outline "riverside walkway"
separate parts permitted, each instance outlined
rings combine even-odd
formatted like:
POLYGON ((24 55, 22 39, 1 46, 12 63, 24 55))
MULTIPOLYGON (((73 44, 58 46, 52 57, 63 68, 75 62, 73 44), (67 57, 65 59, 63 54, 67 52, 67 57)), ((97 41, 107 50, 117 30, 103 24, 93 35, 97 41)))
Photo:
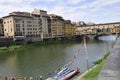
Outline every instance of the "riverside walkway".
POLYGON ((97 80, 120 80, 120 37, 119 37, 116 42, 112 50, 111 51, 110 55, 107 60, 105 64, 98 77, 97 80))

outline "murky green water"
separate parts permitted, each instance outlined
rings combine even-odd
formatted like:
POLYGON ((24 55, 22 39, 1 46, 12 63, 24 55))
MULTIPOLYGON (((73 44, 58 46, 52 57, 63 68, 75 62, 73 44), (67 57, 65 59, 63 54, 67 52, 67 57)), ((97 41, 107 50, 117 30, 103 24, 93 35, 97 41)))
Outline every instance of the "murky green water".
MULTIPOLYGON (((0 54, 0 75, 5 76, 11 77, 12 76, 18 77, 21 76, 23 77, 28 76, 38 76, 40 75, 47 76, 54 73, 55 70, 57 70, 70 61, 76 53, 78 53, 76 59, 75 57, 74 63, 70 66, 71 68, 80 67, 81 72, 84 72, 86 69, 86 60, 83 43, 79 42, 72 42, 70 43, 62 44, 58 44, 43 46, 39 46, 33 47, 26 49, 21 50, 17 52, 8 53, 4 54, 0 54)), ((91 40, 87 42, 87 48, 88 54, 89 66, 91 66, 93 65, 92 62, 103 57, 110 49, 111 51, 114 41, 93 41, 91 40)))

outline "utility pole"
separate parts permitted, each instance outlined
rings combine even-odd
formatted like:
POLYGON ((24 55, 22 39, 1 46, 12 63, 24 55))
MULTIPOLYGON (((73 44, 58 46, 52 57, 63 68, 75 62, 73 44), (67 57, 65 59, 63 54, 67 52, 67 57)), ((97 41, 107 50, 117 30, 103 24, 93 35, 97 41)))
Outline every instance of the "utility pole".
POLYGON ((87 49, 86 42, 86 37, 84 35, 84 49, 86 56, 86 63, 87 69, 89 72, 89 68, 88 57, 87 49))

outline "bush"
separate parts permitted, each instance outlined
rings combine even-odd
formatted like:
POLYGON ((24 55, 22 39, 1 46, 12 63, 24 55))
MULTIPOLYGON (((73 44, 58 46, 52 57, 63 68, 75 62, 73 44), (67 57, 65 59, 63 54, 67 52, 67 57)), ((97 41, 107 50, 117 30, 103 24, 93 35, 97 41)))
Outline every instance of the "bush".
POLYGON ((104 55, 103 59, 105 59, 109 56, 110 52, 108 52, 108 53, 104 55))
POLYGON ((94 62, 92 62, 96 65, 97 64, 99 64, 103 61, 101 60, 105 60, 109 55, 110 54, 110 50, 108 53, 104 55, 103 59, 100 59, 94 62))
POLYGON ((102 59, 100 59, 94 62, 92 62, 96 65, 101 63, 102 61, 102 59))

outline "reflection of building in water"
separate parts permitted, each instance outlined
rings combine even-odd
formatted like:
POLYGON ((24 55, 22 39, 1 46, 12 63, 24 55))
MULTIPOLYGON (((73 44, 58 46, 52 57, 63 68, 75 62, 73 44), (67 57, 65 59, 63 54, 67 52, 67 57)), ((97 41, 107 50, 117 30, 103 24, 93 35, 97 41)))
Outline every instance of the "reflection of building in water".
POLYGON ((115 41, 116 40, 116 36, 112 35, 107 35, 105 36, 99 36, 99 40, 103 40, 110 41, 115 41))

